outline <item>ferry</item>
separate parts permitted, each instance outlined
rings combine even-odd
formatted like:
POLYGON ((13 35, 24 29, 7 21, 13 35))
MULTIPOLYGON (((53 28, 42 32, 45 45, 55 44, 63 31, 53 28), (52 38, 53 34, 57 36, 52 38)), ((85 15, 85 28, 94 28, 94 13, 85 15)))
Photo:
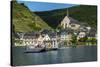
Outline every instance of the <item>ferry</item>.
POLYGON ((53 50, 57 50, 59 48, 57 47, 52 47, 40 46, 39 45, 36 47, 32 46, 34 45, 30 45, 26 47, 25 53, 36 53, 49 51, 53 50))

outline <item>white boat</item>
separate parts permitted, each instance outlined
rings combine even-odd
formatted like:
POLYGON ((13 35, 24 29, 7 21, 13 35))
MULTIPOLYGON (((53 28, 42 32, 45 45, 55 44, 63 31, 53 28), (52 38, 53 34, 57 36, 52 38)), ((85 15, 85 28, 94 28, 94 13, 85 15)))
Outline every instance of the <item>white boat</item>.
POLYGON ((35 47, 32 45, 28 45, 30 46, 26 46, 26 51, 24 52, 29 53, 34 53, 43 52, 47 51, 56 50, 59 48, 57 47, 48 48, 44 46, 41 46, 35 47))
POLYGON ((28 45, 30 46, 26 46, 26 48, 25 52, 28 53, 35 53, 40 52, 45 49, 42 47, 37 47, 37 48, 32 45, 28 45))

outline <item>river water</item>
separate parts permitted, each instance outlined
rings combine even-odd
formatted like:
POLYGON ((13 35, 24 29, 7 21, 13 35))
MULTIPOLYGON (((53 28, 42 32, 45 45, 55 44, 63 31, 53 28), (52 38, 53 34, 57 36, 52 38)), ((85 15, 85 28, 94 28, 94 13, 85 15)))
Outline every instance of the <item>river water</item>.
POLYGON ((85 47, 81 46, 83 47, 78 47, 74 48, 70 47, 62 49, 61 49, 54 51, 50 51, 38 53, 25 53, 25 48, 23 47, 13 47, 12 50, 12 60, 11 58, 12 62, 12 65, 17 66, 18 66, 22 65, 20 66, 25 65, 36 65, 45 64, 49 64, 64 63, 78 62, 91 61, 96 61, 97 59, 97 46, 83 46, 85 47))

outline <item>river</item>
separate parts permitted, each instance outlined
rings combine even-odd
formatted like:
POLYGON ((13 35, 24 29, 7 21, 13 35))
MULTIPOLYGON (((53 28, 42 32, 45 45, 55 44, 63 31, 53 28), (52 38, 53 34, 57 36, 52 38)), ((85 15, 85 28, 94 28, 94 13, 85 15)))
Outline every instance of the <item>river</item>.
POLYGON ((12 65, 16 66, 29 65, 34 65, 47 64, 51 64, 62 63, 66 63, 79 62, 92 61, 96 61, 97 59, 97 46, 83 46, 81 47, 77 47, 75 48, 69 47, 65 49, 64 47, 64 49, 60 49, 55 51, 50 51, 38 53, 24 53, 25 51, 25 47, 12 47, 12 60, 11 58, 12 62, 12 65))

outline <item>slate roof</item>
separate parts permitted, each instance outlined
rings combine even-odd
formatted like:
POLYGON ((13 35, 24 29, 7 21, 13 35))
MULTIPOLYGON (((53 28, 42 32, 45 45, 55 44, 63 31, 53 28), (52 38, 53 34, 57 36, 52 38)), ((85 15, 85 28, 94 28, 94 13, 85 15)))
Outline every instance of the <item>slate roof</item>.
POLYGON ((56 32, 52 32, 48 34, 50 38, 56 38, 57 34, 56 32))
POLYGON ((45 30, 47 29, 43 30, 39 33, 44 34, 48 34, 52 32, 49 30, 45 30))
POLYGON ((39 33, 31 32, 27 32, 29 33, 25 33, 23 38, 26 39, 31 39, 38 38, 39 37, 39 33))
POLYGON ((73 33, 73 30, 69 29, 62 29, 62 31, 61 29, 59 33, 62 34, 66 34, 73 33))
POLYGON ((24 34, 23 32, 16 32, 15 35, 16 33, 16 37, 20 39, 24 34))
POLYGON ((71 17, 69 17, 70 22, 73 23, 79 24, 81 23, 77 20, 71 17))

